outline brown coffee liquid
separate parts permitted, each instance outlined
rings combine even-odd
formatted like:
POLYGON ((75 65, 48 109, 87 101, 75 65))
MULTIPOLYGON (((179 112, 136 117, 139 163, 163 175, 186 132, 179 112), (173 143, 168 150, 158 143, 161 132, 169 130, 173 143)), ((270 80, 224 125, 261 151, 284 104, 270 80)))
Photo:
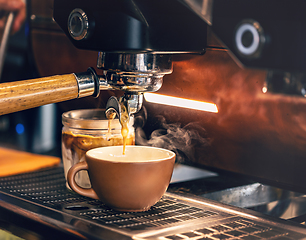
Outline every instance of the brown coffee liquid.
POLYGON ((123 155, 125 154, 125 150, 127 142, 127 138, 129 133, 128 125, 129 121, 129 117, 128 112, 126 108, 122 102, 121 104, 121 117, 120 121, 121 125, 121 133, 123 140, 123 155))
POLYGON ((111 113, 107 115, 108 119, 108 134, 111 134, 111 126, 112 120, 116 117, 116 113, 114 112, 112 113, 111 113))
MULTIPOLYGON (((121 133, 123 141, 123 155, 125 154, 125 150, 127 143, 127 138, 129 134, 129 127, 128 129, 129 117, 128 112, 124 104, 121 101, 120 105, 121 109, 121 116, 120 120, 121 128, 121 133)), ((111 114, 108 114, 108 136, 111 132, 111 124, 116 115, 115 113, 111 114)))

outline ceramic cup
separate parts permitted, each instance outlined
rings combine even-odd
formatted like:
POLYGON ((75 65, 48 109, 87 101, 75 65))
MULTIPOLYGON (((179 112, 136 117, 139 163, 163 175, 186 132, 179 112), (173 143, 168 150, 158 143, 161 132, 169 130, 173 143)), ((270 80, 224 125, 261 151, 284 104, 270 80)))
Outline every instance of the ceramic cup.
POLYGON ((123 150, 123 146, 111 146, 109 147, 100 147, 87 151, 85 157, 85 161, 76 164, 69 170, 67 178, 70 186, 74 191, 82 195, 96 199, 100 199, 103 203, 111 207, 116 210, 123 211, 146 211, 160 199, 167 189, 171 179, 175 161, 175 153, 166 149, 143 146, 126 146, 126 151, 125 155, 122 154, 123 150), (87 170, 92 188, 83 188, 77 185, 75 181, 75 175, 82 170, 87 170))

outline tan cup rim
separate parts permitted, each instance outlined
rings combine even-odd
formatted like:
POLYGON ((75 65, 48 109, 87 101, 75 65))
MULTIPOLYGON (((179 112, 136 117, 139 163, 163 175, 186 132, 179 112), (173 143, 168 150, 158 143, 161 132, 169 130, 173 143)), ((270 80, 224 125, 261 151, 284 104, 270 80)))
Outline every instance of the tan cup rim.
POLYGON ((168 157, 150 159, 148 160, 130 161, 126 160, 122 161, 116 161, 112 159, 112 160, 98 158, 96 157, 91 155, 93 152, 98 151, 103 149, 106 150, 112 148, 120 148, 121 152, 123 150, 123 146, 119 146, 121 145, 117 146, 112 146, 100 147, 88 150, 86 153, 86 158, 97 159, 95 160, 105 161, 113 163, 125 163, 134 164, 155 162, 164 161, 174 158, 177 155, 172 151, 167 149, 155 147, 148 146, 134 145, 128 145, 126 146, 126 150, 127 152, 129 148, 138 148, 143 150, 145 149, 149 149, 155 151, 157 150, 166 153, 168 153, 168 157))

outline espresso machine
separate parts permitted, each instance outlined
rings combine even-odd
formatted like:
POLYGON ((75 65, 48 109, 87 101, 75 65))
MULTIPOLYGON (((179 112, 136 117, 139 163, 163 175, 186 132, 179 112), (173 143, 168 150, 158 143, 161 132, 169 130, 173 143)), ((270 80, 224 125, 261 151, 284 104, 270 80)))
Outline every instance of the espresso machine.
MULTIPOLYGON (((172 16, 165 15, 157 22, 148 19, 141 18, 141 14, 152 11, 152 6, 145 6, 144 10, 135 9, 135 4, 120 2, 106 3, 104 10, 91 10, 101 3, 94 1, 86 4, 82 1, 77 2, 63 1, 54 1, 54 19, 71 40, 77 48, 96 51, 98 52, 97 68, 103 71, 103 75, 98 75, 94 69, 90 68, 85 72, 50 77, 19 82, 16 86, 11 85, 2 87, 2 99, 7 107, 0 113, 5 114, 45 104, 89 96, 99 97, 100 90, 123 90, 125 94, 120 101, 126 102, 130 113, 138 112, 142 105, 142 92, 156 91, 161 87, 163 76, 172 72, 172 53, 181 53, 204 52, 206 41, 206 23, 190 12, 188 16, 193 24, 201 24, 204 31, 199 34, 195 28, 191 28, 185 23, 184 36, 177 29, 175 34, 164 35, 171 28, 176 27, 178 22, 183 22, 180 16, 185 7, 179 4, 172 16), (117 8, 118 4, 124 6, 123 12, 115 15, 111 13, 117 8), (22 104, 17 103, 14 107, 7 102, 17 97, 22 104), (43 89, 52 89, 52 94, 45 95, 43 89), (43 104, 39 99, 38 94, 44 94, 43 104), (190 36, 196 37, 196 41, 189 42, 190 36), (170 23, 160 28, 162 22, 170 23), (31 99, 34 94, 38 98, 31 99), (91 9, 88 13, 84 9, 91 9), (181 37, 182 41, 176 41, 181 37), (109 36, 105 39, 105 34, 109 36), (154 36, 159 36, 156 40, 154 36), (177 42, 176 46, 172 42, 177 42), (28 90, 27 85, 31 86, 28 90), (57 96, 59 93, 62 97, 57 96)), ((172 6, 170 2, 167 8, 172 6)))
POLYGON ((55 0, 50 4, 51 18, 32 14, 33 44, 39 47, 42 41, 50 42, 55 37, 66 47, 60 50, 44 49, 45 55, 33 53, 43 78, 12 83, 0 84, 1 114, 50 103, 59 102, 82 97, 86 100, 92 100, 89 96, 101 98, 107 94, 106 107, 117 110, 118 102, 124 103, 141 127, 136 128, 136 143, 168 148, 176 152, 179 157, 177 161, 209 174, 205 177, 184 181, 172 182, 163 198, 148 211, 138 213, 116 212, 99 201, 83 197, 67 190, 61 167, 0 179, 0 211, 7 221, 27 229, 27 233, 44 238, 65 237, 76 239, 306 239, 305 220, 305 137, 305 48, 304 44, 306 18, 303 13, 306 6, 305 1, 273 0, 246 1, 240 0, 170 0, 164 1, 86 0, 55 0), (214 113, 152 103, 146 97, 146 92, 156 92, 162 95, 217 104, 218 112, 214 113), (54 52, 58 58, 56 70, 60 74, 71 69, 69 65, 91 67, 86 72, 49 76, 56 74, 50 66, 57 63, 48 60, 54 52), (61 60, 61 53, 69 52, 69 61, 61 60), (119 99, 107 96, 110 90, 115 90, 119 99), (96 67, 92 67, 91 60, 97 57, 96 67), (43 30, 40 24, 47 26, 47 31, 43 30), (45 35, 53 30, 54 36, 45 35))

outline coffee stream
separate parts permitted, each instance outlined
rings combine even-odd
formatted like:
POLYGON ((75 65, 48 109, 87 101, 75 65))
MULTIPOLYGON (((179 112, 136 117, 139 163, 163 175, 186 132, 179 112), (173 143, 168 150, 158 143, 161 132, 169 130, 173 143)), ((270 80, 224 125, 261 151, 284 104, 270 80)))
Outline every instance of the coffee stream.
POLYGON ((121 127, 121 132, 123 139, 123 155, 125 155, 126 141, 127 138, 129 133, 128 125, 129 121, 129 117, 128 112, 124 104, 122 103, 120 103, 121 107, 121 113, 120 122, 122 129, 121 127))
MULTIPOLYGON (((121 133, 123 140, 123 155, 125 155, 125 151, 126 147, 127 139, 129 132, 128 123, 129 125, 129 117, 128 112, 124 104, 121 101, 120 105, 121 109, 120 115, 121 133)), ((116 114, 115 113, 108 115, 108 134, 112 133, 111 132, 111 123, 114 118, 115 118, 116 114)))

